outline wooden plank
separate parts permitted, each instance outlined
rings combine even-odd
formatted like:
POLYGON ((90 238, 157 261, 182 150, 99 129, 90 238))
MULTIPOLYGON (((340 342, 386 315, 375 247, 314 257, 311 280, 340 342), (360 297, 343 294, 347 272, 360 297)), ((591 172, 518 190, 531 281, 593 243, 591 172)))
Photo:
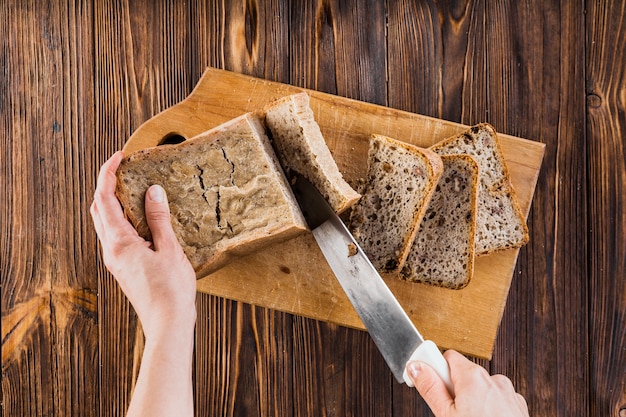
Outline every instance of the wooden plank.
POLYGON ((300 7, 293 8, 290 22, 292 29, 292 40, 290 54, 292 56, 291 75, 289 79, 276 80, 294 85, 341 96, 384 105, 387 97, 386 74, 385 13, 384 4, 378 1, 370 0, 351 4, 339 2, 315 1, 302 2, 300 7))
POLYGON ((96 315, 96 299, 95 260, 85 242, 94 242, 95 237, 87 217, 89 201, 84 197, 92 193, 92 161, 93 143, 89 141, 93 120, 92 111, 85 111, 92 94, 93 67, 89 58, 92 52, 91 5, 80 2, 71 6, 66 2, 2 2, 3 35, 2 64, 2 126, 2 189, 6 190, 2 213, 2 413, 7 416, 74 415, 97 415, 99 380, 95 372, 98 362, 98 338, 96 315), (76 138, 81 138, 84 148, 77 145, 76 138))
MULTIPOLYGON (((584 96, 578 87, 584 83, 584 54, 580 47, 583 42, 583 4, 573 2, 551 2, 541 9, 509 1, 490 15, 497 13, 501 31, 511 30, 506 35, 494 34, 494 38, 505 40, 498 46, 494 43, 489 55, 498 65, 505 60, 511 63, 504 77, 508 92, 500 98, 509 111, 499 114, 495 123, 513 132, 529 132, 546 143, 546 162, 531 215, 533 219, 531 243, 521 253, 516 285, 510 297, 515 301, 503 322, 500 339, 493 356, 498 359, 491 370, 508 374, 528 399, 532 415, 552 415, 565 416, 584 412, 589 406, 589 399, 584 393, 590 381, 587 377, 588 353, 585 338, 580 336, 587 334, 587 287, 588 255, 584 234, 587 224, 585 177, 586 153, 584 134, 584 96), (537 36, 520 37, 514 22, 524 22, 524 30, 537 36), (510 348, 517 346, 518 361, 514 366, 510 361, 510 348), (499 56, 501 50, 511 50, 517 61, 499 56), (532 351, 523 347, 533 345, 532 351), (515 99, 523 95, 525 100, 515 99)), ((487 93, 486 108, 498 99, 487 93)), ((487 74, 493 80, 501 75, 487 74)))
POLYGON ((588 184, 589 206, 589 257, 590 262, 589 291, 590 295, 589 340, 590 374, 595 376, 587 394, 593 399, 590 405, 590 415, 626 417, 626 301, 626 211, 625 190, 626 176, 626 65, 626 7, 624 2, 614 1, 590 2, 587 12, 586 26, 587 32, 587 143, 589 158, 588 184))
MULTIPOLYGON (((35 160, 34 155, 38 156, 38 144, 34 137, 46 130, 38 120, 50 122, 52 117, 49 107, 38 111, 32 103, 35 99, 33 89, 44 76, 45 67, 39 61, 39 55, 50 51, 36 41, 32 24, 28 24, 26 17, 35 13, 33 4, 26 4, 19 8, 12 4, 4 3, 2 7, 8 23, 5 35, 8 45, 12 46, 8 52, 7 63, 11 62, 15 67, 5 81, 9 93, 4 113, 6 122, 1 141, 3 154, 8 157, 3 165, 2 188, 7 191, 2 220, 3 239, 2 274, 2 368, 3 415, 34 415, 48 413, 53 409, 51 356, 50 311, 50 277, 37 272, 37 266, 43 263, 40 254, 37 258, 34 251, 41 248, 43 238, 34 235, 38 215, 42 216, 40 206, 27 196, 36 191, 35 160), (26 171, 31 175, 14 175, 21 170, 26 171), (36 400, 30 403, 30 395, 37 395, 36 400), (18 55, 17 50, 22 50, 24 54, 18 55), (12 137, 25 138, 14 141, 12 137), (45 294, 38 297, 40 290, 45 294)), ((47 97, 49 103, 51 97, 49 89, 47 97)))
MULTIPOLYGON (((447 120, 461 120, 453 115, 442 113, 443 87, 448 88, 448 83, 442 83, 443 72, 449 65, 447 59, 444 66, 442 60, 443 46, 441 36, 443 28, 450 19, 440 19, 439 11, 435 5, 411 1, 389 1, 388 10, 388 92, 389 99, 387 105, 394 108, 447 120), (407 20, 406 16, 415 16, 407 20)), ((451 44, 461 43, 461 40, 452 39, 445 44, 446 48, 451 44)), ((459 109, 461 103, 456 94, 451 97, 457 98, 455 106, 459 109)), ((462 86, 462 80, 454 79, 455 85, 462 86)), ((459 76, 464 72, 456 70, 450 73, 459 76)), ((465 21, 461 19, 462 29, 466 26, 465 21)))
MULTIPOLYGON (((120 148, 133 130, 151 116, 179 101, 191 91, 191 83, 188 70, 191 57, 189 46, 189 7, 182 2, 122 1, 96 1, 94 3, 94 51, 90 56, 94 61, 94 104, 96 116, 94 134, 96 166, 93 170, 94 179, 101 164, 120 148)), ((125 414, 140 365, 140 360, 143 348, 143 335, 135 313, 115 281, 98 258, 99 297, 98 312, 101 364, 98 370, 101 383, 99 414, 105 416, 120 416, 125 414)))
POLYGON ((333 345, 323 347, 313 321, 300 318, 300 323, 290 315, 273 310, 259 308, 243 303, 198 293, 198 311, 208 313, 198 317, 198 341, 196 347, 196 412, 198 416, 229 415, 294 415, 294 409, 313 411, 311 415, 321 415, 326 406, 324 395, 313 387, 329 391, 331 384, 324 376, 324 350, 328 357, 333 345), (212 338, 201 338, 210 334, 212 338))
MULTIPOLYGON (((311 235, 306 235, 236 261, 198 282, 198 289, 212 294, 352 327, 363 329, 362 324, 325 262, 311 235)), ((504 306, 518 250, 510 250, 477 259, 474 279, 466 289, 453 291, 407 282, 388 276, 388 284, 423 333, 444 347, 453 348, 478 356, 489 358, 504 306)), ((466 128, 460 125, 309 90, 313 111, 330 148, 348 182, 354 183, 366 175, 366 158, 369 136, 374 131, 426 147, 466 128)), ((202 79, 188 98, 142 125, 131 137, 123 149, 127 153, 160 143, 161 139, 175 133, 190 138, 234 116, 261 108, 271 100, 300 90, 293 87, 208 68, 202 79)), ((523 212, 528 212, 543 154, 543 145, 502 134, 502 147, 523 212)))

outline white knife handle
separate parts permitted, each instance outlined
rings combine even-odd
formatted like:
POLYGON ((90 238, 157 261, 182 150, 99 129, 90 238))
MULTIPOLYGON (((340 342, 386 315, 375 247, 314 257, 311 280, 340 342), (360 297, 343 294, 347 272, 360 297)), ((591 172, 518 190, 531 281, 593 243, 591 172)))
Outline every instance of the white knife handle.
MULTIPOLYGON (((444 382, 450 394, 454 399, 454 389, 451 380, 449 366, 442 354, 434 342, 426 340, 419 346, 411 356, 408 362, 415 361, 420 361, 425 363, 434 369, 444 382)), ((410 387, 413 387, 414 385, 408 374, 406 368, 403 375, 405 383, 410 387)))

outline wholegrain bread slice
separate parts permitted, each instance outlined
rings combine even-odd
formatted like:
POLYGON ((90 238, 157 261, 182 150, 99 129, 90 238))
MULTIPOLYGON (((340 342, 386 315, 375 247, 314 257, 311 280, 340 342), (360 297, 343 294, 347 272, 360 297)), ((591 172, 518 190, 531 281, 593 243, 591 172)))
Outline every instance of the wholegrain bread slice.
POLYGON ((117 195, 129 219, 143 238, 152 240, 144 212, 144 198, 147 188, 153 184, 160 184, 167 192, 173 229, 186 254, 199 277, 218 269, 233 257, 249 253, 271 243, 286 240, 308 229, 259 118, 251 114, 246 114, 178 145, 163 146, 142 150, 125 157, 117 172, 117 195))
POLYGON ((265 122, 271 134, 272 142, 280 161, 288 177, 291 171, 295 171, 307 178, 321 193, 337 213, 341 213, 354 204, 361 197, 344 179, 326 143, 309 105, 309 96, 305 92, 284 97, 269 105, 264 109, 265 115, 265 122))
POLYGON ((474 266, 474 252, 479 174, 478 164, 470 155, 443 155, 442 159, 444 168, 443 173, 436 187, 420 226, 408 257, 401 271, 401 277, 408 281, 425 283, 452 289, 460 289, 466 286, 472 278, 474 266))
POLYGON ((372 263, 379 271, 396 272, 402 267, 410 249, 419 225, 443 169, 441 158, 433 152, 381 135, 372 135, 368 155, 368 175, 362 191, 363 196, 350 213, 349 226, 355 238, 372 263))
POLYGON ((497 135, 493 127, 487 124, 479 124, 460 134, 433 145, 430 149, 441 155, 456 154, 467 154, 475 158, 479 165, 480 173, 476 243, 476 255, 483 255, 505 249, 521 247, 527 242, 529 238, 527 225, 520 209, 509 175, 507 166, 503 156, 497 135))

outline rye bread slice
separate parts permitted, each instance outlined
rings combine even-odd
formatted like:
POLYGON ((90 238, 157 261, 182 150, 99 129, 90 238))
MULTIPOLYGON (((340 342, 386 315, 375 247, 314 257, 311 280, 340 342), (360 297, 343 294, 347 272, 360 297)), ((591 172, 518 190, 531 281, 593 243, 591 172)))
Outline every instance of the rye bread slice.
POLYGON ((483 255, 501 250, 520 247, 527 243, 529 238, 527 225, 520 209, 509 175, 507 166, 503 156, 497 135, 493 127, 487 124, 480 124, 458 135, 444 140, 437 144, 433 145, 430 149, 441 155, 458 154, 467 154, 475 158, 479 165, 480 175, 476 243, 476 255, 483 255))
POLYGON ((478 164, 470 155, 444 155, 442 157, 444 171, 436 187, 420 226, 408 257, 401 271, 402 278, 412 282, 420 282, 452 289, 465 288, 472 278, 474 266, 474 252, 479 174, 478 164))
POLYGON ((326 143, 309 104, 309 95, 304 92, 284 97, 267 106, 264 110, 265 114, 265 123, 271 134, 272 143, 280 161, 288 177, 291 171, 296 171, 309 180, 321 193, 337 213, 341 213, 354 204, 361 197, 344 179, 326 143))
POLYGON ((145 192, 151 184, 160 184, 167 192, 173 229, 198 276, 202 276, 221 267, 233 257, 249 253, 269 244, 291 238, 308 229, 259 118, 251 114, 246 114, 178 145, 169 145, 142 150, 125 157, 117 172, 117 195, 130 221, 144 239, 151 240, 151 235, 145 218, 144 205, 145 192))
POLYGON ((410 249, 419 225, 443 169, 440 157, 433 152, 381 135, 373 135, 370 141, 368 156, 368 175, 362 191, 362 197, 350 212, 349 227, 355 238, 372 263, 379 271, 396 272, 402 267, 410 249))

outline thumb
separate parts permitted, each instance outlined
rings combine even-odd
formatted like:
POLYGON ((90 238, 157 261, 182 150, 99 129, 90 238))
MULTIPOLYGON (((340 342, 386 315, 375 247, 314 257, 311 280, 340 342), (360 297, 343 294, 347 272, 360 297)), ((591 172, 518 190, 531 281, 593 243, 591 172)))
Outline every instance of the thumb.
POLYGON ((165 191, 160 185, 153 185, 146 191, 145 204, 145 211, 146 219, 152 235, 154 249, 158 251, 161 248, 171 245, 171 242, 177 242, 177 239, 172 228, 168 203, 165 191))
POLYGON ((423 362, 415 361, 408 364, 408 373, 417 390, 436 416, 449 416, 454 406, 454 401, 449 392, 444 382, 435 371, 435 370, 423 362))

